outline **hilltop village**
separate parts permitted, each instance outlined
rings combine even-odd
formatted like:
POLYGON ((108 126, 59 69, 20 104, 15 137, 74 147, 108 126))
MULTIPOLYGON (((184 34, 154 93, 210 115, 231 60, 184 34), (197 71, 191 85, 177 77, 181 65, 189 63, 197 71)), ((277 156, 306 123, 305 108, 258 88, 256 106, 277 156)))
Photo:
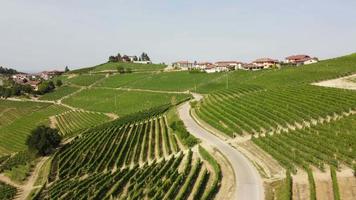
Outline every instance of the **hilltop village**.
POLYGON ((221 72, 241 69, 242 70, 253 70, 251 71, 266 69, 275 68, 279 68, 284 65, 295 66, 306 65, 319 62, 318 58, 307 55, 301 55, 294 55, 286 57, 284 61, 280 61, 276 59, 266 58, 260 58, 255 60, 250 63, 245 63, 238 61, 219 61, 214 63, 210 62, 201 62, 179 61, 172 63, 172 69, 189 70, 194 70, 203 71, 207 73, 221 72))

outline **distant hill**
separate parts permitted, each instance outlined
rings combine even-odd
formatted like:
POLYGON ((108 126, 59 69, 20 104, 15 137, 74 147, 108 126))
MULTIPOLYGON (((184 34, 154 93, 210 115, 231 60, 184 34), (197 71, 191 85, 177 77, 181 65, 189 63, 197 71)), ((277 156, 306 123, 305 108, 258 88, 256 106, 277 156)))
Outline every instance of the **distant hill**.
POLYGON ((0 74, 2 74, 9 75, 18 73, 18 71, 14 69, 10 68, 5 68, 1 66, 0 67, 0 74))

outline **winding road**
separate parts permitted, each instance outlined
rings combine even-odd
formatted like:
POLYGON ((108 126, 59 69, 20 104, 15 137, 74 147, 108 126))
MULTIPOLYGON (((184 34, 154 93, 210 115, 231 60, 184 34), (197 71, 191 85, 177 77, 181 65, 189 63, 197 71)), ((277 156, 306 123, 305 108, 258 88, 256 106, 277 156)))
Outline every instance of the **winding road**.
POLYGON ((190 105, 188 101, 178 108, 178 112, 181 119, 184 123, 190 133, 204 142, 218 149, 228 160, 231 164, 235 175, 235 179, 237 183, 235 188, 234 199, 243 200, 264 200, 264 192, 263 183, 261 178, 257 170, 247 158, 240 152, 232 147, 227 143, 218 137, 210 133, 202 127, 194 120, 190 114, 190 105))

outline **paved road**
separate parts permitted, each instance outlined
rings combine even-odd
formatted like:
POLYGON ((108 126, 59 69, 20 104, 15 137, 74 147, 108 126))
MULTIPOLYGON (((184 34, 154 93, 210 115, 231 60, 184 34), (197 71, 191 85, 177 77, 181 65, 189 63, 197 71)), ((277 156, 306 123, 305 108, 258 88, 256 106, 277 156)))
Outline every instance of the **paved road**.
POLYGON ((232 165, 233 170, 236 176, 237 182, 234 197, 234 199, 243 200, 260 200, 264 199, 264 190, 262 181, 260 175, 256 169, 244 155, 237 150, 232 147, 224 141, 204 129, 191 117, 190 112, 190 106, 189 101, 180 106, 178 110, 180 118, 181 118, 186 126, 188 131, 195 136, 200 139, 204 142, 220 150, 221 154, 222 152, 232 165))

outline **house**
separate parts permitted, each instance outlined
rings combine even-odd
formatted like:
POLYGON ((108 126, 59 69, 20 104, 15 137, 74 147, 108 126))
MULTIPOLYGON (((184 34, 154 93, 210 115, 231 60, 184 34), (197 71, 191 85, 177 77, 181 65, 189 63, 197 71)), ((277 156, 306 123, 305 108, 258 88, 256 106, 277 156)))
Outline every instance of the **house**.
POLYGON ((208 67, 210 67, 211 68, 213 64, 214 63, 208 62, 198 62, 200 63, 196 63, 194 66, 194 68, 202 70, 204 70, 208 67))
POLYGON ((314 57, 313 58, 308 55, 304 55, 300 54, 302 55, 295 55, 289 56, 285 58, 285 63, 296 65, 305 65, 315 63, 319 61, 318 58, 314 57))
POLYGON ((42 81, 33 81, 31 80, 26 83, 26 84, 30 85, 33 89, 33 90, 37 91, 38 89, 38 87, 41 82, 42 81))
POLYGON ((172 67, 174 68, 178 68, 182 70, 188 70, 192 68, 193 68, 193 63, 188 61, 180 61, 172 63, 172 67))
POLYGON ((152 62, 150 61, 133 61, 133 63, 142 64, 152 64, 152 62))
POLYGON ((18 73, 20 74, 15 74, 10 77, 14 80, 21 80, 28 79, 28 75, 24 73, 18 73))
POLYGON ((264 66, 260 66, 250 63, 244 63, 243 65, 242 63, 242 68, 243 70, 247 70, 254 71, 264 69, 264 66))
POLYGON ((211 64, 204 65, 204 69, 203 70, 207 73, 212 73, 219 72, 219 68, 215 65, 210 63, 211 64))
POLYGON ((219 61, 215 63, 218 67, 223 67, 228 69, 229 70, 234 70, 241 69, 242 67, 242 62, 234 61, 219 61))
POLYGON ((279 65, 279 61, 274 59, 268 58, 259 58, 261 59, 257 59, 251 63, 259 67, 263 67, 264 69, 269 68, 270 68, 277 65, 278 63, 279 65))
POLYGON ((58 76, 64 73, 65 72, 54 70, 52 71, 44 71, 40 73, 40 77, 45 80, 48 80, 56 76, 58 76))

